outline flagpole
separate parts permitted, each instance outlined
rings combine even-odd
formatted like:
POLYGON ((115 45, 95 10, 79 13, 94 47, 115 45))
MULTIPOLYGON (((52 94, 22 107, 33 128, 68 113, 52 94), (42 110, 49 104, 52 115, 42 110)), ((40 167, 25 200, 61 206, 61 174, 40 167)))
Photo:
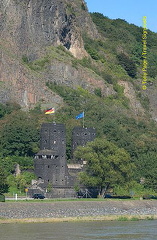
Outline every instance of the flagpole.
POLYGON ((54 113, 53 117, 54 115, 53 119, 53 123, 57 123, 55 121, 55 111, 54 113))

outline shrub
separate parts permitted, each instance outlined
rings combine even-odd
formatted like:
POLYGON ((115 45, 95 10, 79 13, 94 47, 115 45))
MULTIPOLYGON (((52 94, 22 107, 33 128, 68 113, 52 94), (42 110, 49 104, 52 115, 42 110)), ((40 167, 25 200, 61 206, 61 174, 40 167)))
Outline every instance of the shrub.
POLYGON ((82 10, 86 10, 85 4, 83 2, 81 5, 82 10))
POLYGON ((94 89, 95 96, 96 95, 100 97, 102 97, 102 95, 101 88, 98 88, 94 89))
POLYGON ((29 61, 27 56, 25 55, 22 56, 22 61, 27 64, 28 64, 29 61))
POLYGON ((126 55, 123 53, 121 53, 117 55, 118 60, 120 65, 124 68, 130 77, 134 78, 136 76, 137 70, 135 63, 126 55))
POLYGON ((5 202, 5 196, 2 194, 0 194, 0 202, 5 202))

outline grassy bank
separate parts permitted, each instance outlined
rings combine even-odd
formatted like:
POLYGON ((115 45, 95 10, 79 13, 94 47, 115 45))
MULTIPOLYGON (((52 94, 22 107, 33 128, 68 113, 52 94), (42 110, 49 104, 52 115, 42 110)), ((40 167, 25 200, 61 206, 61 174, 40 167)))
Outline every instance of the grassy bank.
POLYGON ((132 216, 128 215, 120 216, 122 215, 110 215, 106 216, 93 216, 75 217, 57 218, 34 218, 16 219, 10 219, 0 218, 0 224, 15 223, 49 223, 66 222, 70 222, 89 221, 130 221, 149 220, 155 220, 157 219, 157 215, 136 215, 132 216))

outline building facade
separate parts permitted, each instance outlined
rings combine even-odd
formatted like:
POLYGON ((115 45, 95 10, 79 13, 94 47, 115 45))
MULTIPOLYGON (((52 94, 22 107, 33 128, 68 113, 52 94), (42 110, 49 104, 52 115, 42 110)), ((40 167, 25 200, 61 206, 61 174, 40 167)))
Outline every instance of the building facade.
POLYGON ((36 154, 35 159, 35 165, 34 163, 36 177, 37 176, 39 179, 43 179, 47 184, 51 182, 54 187, 56 185, 63 186, 67 185, 68 181, 68 176, 66 158, 66 138, 65 127, 63 124, 49 123, 43 123, 41 127, 40 138, 40 151, 36 154))
MULTIPOLYGON (((34 170, 38 180, 34 182, 34 183, 29 190, 29 195, 31 196, 35 193, 42 193, 48 197, 75 197, 76 193, 74 187, 76 183, 77 173, 83 170, 83 164, 67 164, 66 155, 66 132, 64 124, 48 123, 43 123, 41 127, 40 136, 40 151, 35 155, 34 164, 34 170)), ((77 146, 81 145, 81 146, 85 145, 88 141, 93 141, 96 135, 95 129, 91 128, 87 128, 75 127, 73 131, 72 138, 72 153, 74 152, 77 146)))
POLYGON ((77 126, 78 127, 74 127, 72 134, 72 158, 74 158, 74 152, 78 146, 85 146, 87 142, 90 142, 94 140, 96 136, 96 132, 95 128, 85 128, 77 126))

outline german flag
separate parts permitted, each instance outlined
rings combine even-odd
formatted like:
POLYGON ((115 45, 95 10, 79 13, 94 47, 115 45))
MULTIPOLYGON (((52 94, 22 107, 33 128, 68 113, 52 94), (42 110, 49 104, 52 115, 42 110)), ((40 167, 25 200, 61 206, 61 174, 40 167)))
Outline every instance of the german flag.
POLYGON ((47 109, 45 112, 45 114, 51 114, 55 113, 55 109, 53 108, 49 108, 51 109, 47 109))

